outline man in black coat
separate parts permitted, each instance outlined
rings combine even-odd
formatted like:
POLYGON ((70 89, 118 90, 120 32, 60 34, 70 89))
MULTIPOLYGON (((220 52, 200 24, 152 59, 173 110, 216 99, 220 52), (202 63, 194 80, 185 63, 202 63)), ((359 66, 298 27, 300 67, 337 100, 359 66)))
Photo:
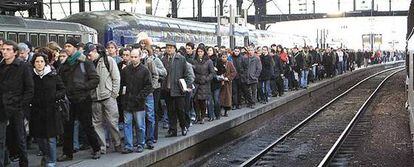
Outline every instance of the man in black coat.
POLYGON ((168 133, 165 137, 173 137, 177 136, 177 118, 180 124, 182 135, 185 136, 188 130, 188 123, 185 116, 185 112, 184 108, 185 102, 185 90, 191 89, 191 84, 195 80, 191 77, 191 73, 187 67, 187 62, 184 56, 177 53, 175 44, 166 44, 166 51, 165 55, 162 59, 163 64, 167 71, 167 75, 166 79, 162 83, 162 94, 166 100, 167 105, 168 109, 169 127, 168 133), (185 85, 180 84, 180 79, 184 79, 184 81, 187 87, 180 87, 185 85))
POLYGON ((124 126, 125 142, 125 146, 123 152, 121 152, 125 154, 133 152, 133 131, 132 120, 135 119, 137 125, 136 129, 138 145, 137 148, 137 152, 142 152, 144 148, 146 135, 145 112, 145 100, 149 94, 153 92, 153 89, 151 81, 151 74, 150 72, 141 61, 141 52, 137 49, 131 50, 131 63, 122 70, 121 75, 121 91, 124 114, 125 128, 124 126))
POLYGON ((241 100, 241 96, 243 93, 241 87, 242 89, 242 85, 240 77, 241 67, 241 63, 244 55, 241 52, 240 48, 235 48, 231 57, 233 61, 233 64, 235 68, 237 73, 235 78, 233 79, 232 84, 232 96, 233 110, 238 109, 240 109, 241 100))
POLYGON ((67 161, 73 159, 73 139, 74 121, 77 117, 80 122, 87 137, 89 143, 92 147, 93 151, 92 158, 96 159, 100 158, 100 145, 97 134, 92 125, 92 100, 90 94, 91 90, 95 89, 99 83, 99 77, 92 62, 89 61, 77 48, 79 42, 71 38, 65 43, 64 48, 66 49, 69 56, 63 64, 59 72, 66 89, 66 94, 71 102, 70 107, 70 120, 64 124, 64 132, 63 155, 58 158, 58 161, 67 161))
POLYGON ((19 166, 28 166, 28 162, 26 146, 26 135, 24 127, 24 116, 23 111, 28 110, 29 104, 33 98, 34 88, 33 80, 29 66, 24 62, 16 58, 18 53, 18 45, 12 41, 4 41, 2 49, 3 58, 0 64, 0 94, 1 98, 0 103, 0 166, 4 166, 5 152, 6 127, 9 123, 10 129, 15 136, 13 136, 17 144, 17 149, 19 156, 19 166))

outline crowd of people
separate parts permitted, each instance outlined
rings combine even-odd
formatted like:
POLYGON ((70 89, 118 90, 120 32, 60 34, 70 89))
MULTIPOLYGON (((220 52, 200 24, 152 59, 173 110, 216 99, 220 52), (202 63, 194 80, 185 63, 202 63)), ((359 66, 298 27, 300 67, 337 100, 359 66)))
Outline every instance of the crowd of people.
POLYGON ((254 109, 257 103, 267 104, 270 97, 282 96, 287 91, 307 88, 309 83, 326 78, 330 78, 369 64, 401 59, 401 55, 390 52, 366 52, 342 49, 303 47, 285 48, 279 45, 257 47, 253 45, 231 49, 221 46, 209 46, 189 42, 184 46, 179 48, 173 43, 167 43, 164 47, 154 46, 149 38, 121 48, 113 40, 104 45, 89 43, 83 44, 70 37, 62 47, 55 42, 51 42, 45 47, 32 48, 30 42, 20 43, 0 39, 1 56, 0 73, 0 167, 4 166, 12 161, 18 161, 20 166, 28 166, 27 148, 32 143, 38 143, 42 166, 56 166, 56 162, 73 160, 73 154, 80 150, 92 148, 91 158, 99 159, 101 155, 113 151, 125 154, 153 149, 158 140, 159 127, 168 129, 167 137, 176 137, 180 131, 182 136, 186 136, 192 125, 227 117, 229 112, 246 107, 254 109), (63 145, 63 153, 58 156, 57 145, 63 145))

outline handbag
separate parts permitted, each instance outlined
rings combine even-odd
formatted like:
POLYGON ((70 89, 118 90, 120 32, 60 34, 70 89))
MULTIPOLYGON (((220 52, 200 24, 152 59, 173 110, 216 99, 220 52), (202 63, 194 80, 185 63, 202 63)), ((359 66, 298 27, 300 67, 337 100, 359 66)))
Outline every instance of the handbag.
POLYGON ((63 120, 68 121, 70 118, 70 102, 66 95, 65 97, 56 101, 56 103, 57 111, 61 113, 62 115, 63 120))

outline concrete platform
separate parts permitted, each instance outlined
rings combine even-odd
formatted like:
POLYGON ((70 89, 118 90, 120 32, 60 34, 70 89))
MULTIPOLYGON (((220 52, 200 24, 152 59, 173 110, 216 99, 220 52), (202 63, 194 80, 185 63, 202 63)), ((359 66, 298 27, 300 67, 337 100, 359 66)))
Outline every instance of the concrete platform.
MULTIPOLYGON (((322 94, 328 90, 334 89, 342 83, 346 82, 356 77, 360 76, 369 71, 384 69, 394 67, 405 63, 400 61, 386 64, 374 65, 367 68, 360 69, 329 79, 323 80, 319 82, 310 84, 308 89, 286 92, 283 97, 271 98, 268 104, 258 104, 255 109, 251 109, 245 108, 237 110, 233 110, 229 112, 229 117, 223 117, 219 120, 211 122, 206 122, 202 125, 193 125, 186 136, 180 136, 172 138, 165 138, 166 129, 159 128, 160 131, 158 143, 155 144, 155 150, 146 150, 142 153, 133 153, 129 154, 111 153, 104 155, 98 160, 94 160, 90 159, 90 151, 82 151, 74 154, 74 160, 62 163, 58 163, 58 166, 71 166, 94 167, 132 166, 174 166, 181 165, 206 153, 205 147, 220 147, 220 143, 215 142, 216 135, 218 141, 219 135, 223 134, 228 136, 235 137, 248 133, 250 129, 242 127, 244 124, 261 116, 267 117, 266 113, 284 105, 289 103, 294 102, 302 97, 309 97, 316 94, 322 94), (230 131, 237 128, 242 129, 237 131, 230 131), (204 148, 196 145, 203 145, 204 142, 204 148)), ((40 157, 36 156, 32 149, 29 159, 30 166, 40 166, 40 157)))

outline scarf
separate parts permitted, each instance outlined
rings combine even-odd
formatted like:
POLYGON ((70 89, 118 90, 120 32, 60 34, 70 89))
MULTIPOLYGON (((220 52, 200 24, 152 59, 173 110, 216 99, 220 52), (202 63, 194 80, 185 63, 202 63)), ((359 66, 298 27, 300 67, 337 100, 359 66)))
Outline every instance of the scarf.
POLYGON ((73 55, 67 58, 66 62, 70 63, 68 64, 72 66, 76 64, 76 62, 81 55, 81 52, 77 51, 73 54, 73 55))
POLYGON ((41 79, 53 70, 51 68, 49 65, 46 65, 44 69, 41 71, 37 71, 34 67, 34 73, 40 77, 41 79))

